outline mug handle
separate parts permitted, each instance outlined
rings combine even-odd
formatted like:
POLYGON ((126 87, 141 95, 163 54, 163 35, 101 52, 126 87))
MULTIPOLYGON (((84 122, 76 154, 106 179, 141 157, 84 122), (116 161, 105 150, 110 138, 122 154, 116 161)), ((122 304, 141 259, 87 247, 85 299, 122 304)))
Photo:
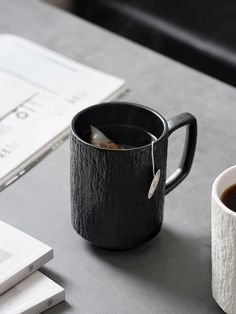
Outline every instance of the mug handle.
POLYGON ((171 191, 183 181, 190 171, 192 164, 195 152, 197 137, 197 122, 195 117, 189 113, 183 113, 176 116, 168 120, 167 119, 168 131, 168 137, 176 130, 186 125, 185 145, 184 146, 183 152, 180 163, 177 169, 167 178, 165 190, 165 194, 167 194, 171 191))

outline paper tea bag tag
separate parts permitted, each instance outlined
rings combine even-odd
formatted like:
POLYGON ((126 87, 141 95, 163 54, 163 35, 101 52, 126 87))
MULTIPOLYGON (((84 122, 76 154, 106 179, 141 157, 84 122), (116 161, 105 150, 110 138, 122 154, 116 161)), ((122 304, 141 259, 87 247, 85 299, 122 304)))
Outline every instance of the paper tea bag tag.
POLYGON ((160 178, 160 169, 159 169, 154 176, 149 189, 148 195, 148 199, 151 199, 154 193, 155 192, 159 182, 160 178))

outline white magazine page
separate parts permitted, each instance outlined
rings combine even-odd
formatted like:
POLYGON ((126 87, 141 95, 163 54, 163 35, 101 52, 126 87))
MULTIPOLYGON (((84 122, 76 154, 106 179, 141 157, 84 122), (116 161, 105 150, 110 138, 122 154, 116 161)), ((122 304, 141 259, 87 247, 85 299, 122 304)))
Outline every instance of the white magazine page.
POLYGON ((21 175, 61 139, 68 135, 68 127, 73 116, 83 108, 106 100, 125 90, 125 81, 78 63, 24 39, 9 35, 0 35, 0 159, 0 189, 21 175))

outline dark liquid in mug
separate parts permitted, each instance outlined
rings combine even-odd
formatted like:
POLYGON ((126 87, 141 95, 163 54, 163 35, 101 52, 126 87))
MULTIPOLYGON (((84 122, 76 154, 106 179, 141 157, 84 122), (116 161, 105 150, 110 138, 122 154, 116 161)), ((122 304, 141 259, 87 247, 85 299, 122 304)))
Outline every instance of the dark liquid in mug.
MULTIPOLYGON (((144 146, 149 144, 153 141, 157 140, 155 136, 145 130, 145 129, 130 125, 95 125, 96 129, 97 128, 105 134, 108 138, 114 142, 114 143, 119 144, 125 149, 129 149, 144 146)), ((89 142, 90 140, 90 130, 87 130, 82 137, 85 141, 89 142)))
POLYGON ((229 187, 223 192, 221 196, 221 200, 225 206, 232 210, 232 211, 236 212, 236 183, 229 187))

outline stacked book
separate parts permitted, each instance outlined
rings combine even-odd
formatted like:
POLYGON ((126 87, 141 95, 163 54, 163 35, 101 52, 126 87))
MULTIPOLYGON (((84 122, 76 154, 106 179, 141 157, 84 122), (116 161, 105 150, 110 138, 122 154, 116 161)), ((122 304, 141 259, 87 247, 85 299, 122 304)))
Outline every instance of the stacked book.
POLYGON ((64 289, 39 271, 38 269, 53 258, 53 251, 50 247, 19 230, 1 221, 0 222, 0 314, 15 314, 26 313, 30 314, 42 312, 57 304, 65 299, 64 289))

